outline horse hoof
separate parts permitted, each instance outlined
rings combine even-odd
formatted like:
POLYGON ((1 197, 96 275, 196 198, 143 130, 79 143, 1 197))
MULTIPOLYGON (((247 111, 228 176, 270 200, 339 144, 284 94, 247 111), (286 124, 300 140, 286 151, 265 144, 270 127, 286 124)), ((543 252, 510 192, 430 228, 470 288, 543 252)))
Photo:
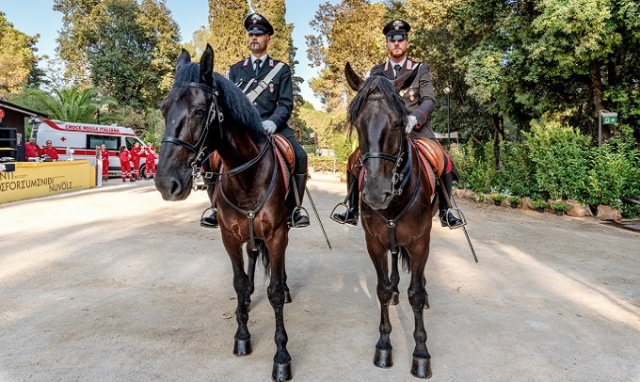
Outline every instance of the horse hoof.
POLYGON ((431 378, 432 374, 430 359, 420 358, 413 357, 413 361, 411 370, 411 374, 415 377, 425 379, 431 378))
POLYGON ((234 342, 234 349, 233 351, 234 355, 241 356, 247 355, 251 353, 252 351, 250 337, 245 340, 239 339, 236 338, 234 342))
POLYGON ((393 305, 398 305, 399 303, 399 292, 393 292, 390 304, 393 305))
POLYGON ((389 368, 393 366, 392 354, 392 350, 386 350, 376 349, 376 350, 374 358, 374 365, 381 368, 389 368))
POLYGON ((292 376, 291 371, 291 361, 283 364, 279 364, 274 362, 273 366, 272 375, 272 381, 287 381, 291 380, 292 376))
POLYGON ((284 291, 284 302, 287 303, 291 303, 292 301, 292 299, 289 291, 287 290, 288 291, 284 291))

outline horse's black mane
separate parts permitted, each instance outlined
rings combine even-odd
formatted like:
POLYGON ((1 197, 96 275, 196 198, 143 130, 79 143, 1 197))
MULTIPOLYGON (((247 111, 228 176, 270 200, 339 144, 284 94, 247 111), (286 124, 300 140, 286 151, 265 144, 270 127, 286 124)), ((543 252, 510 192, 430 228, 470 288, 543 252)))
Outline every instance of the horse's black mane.
MULTIPOLYGON (((256 109, 249 101, 245 94, 231 82, 220 74, 213 72, 214 88, 218 91, 219 105, 222 110, 224 118, 223 124, 232 124, 236 126, 240 125, 246 128, 251 137, 254 142, 262 142, 267 139, 261 126, 261 119, 256 109)), ((174 83, 181 84, 194 82, 198 83, 200 80, 200 66, 196 63, 189 63, 183 68, 177 71, 174 83)))
POLYGON ((382 76, 374 75, 365 80, 357 94, 351 102, 348 109, 348 122, 352 125, 360 114, 362 107, 370 95, 378 93, 381 93, 388 103, 392 110, 404 119, 408 113, 405 105, 402 99, 397 93, 393 85, 389 80, 382 76))

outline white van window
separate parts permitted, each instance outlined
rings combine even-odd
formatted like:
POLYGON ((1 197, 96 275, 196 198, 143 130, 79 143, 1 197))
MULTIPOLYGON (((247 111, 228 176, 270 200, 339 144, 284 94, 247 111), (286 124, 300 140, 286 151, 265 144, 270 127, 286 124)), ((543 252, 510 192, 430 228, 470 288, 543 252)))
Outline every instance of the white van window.
POLYGON ((87 135, 87 148, 94 148, 103 144, 105 145, 108 150, 118 150, 120 141, 119 137, 106 136, 92 135, 87 135))

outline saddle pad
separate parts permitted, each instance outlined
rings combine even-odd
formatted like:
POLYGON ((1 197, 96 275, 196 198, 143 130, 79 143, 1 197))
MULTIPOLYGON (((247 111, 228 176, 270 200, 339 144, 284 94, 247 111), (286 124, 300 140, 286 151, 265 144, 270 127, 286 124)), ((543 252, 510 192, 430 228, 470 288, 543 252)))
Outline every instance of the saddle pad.
POLYGON ((437 176, 440 177, 444 170, 445 160, 443 151, 436 142, 429 139, 417 138, 415 140, 417 150, 421 159, 426 160, 430 165, 434 171, 437 176))
POLYGON ((295 167, 295 155, 292 147, 288 140, 279 134, 274 134, 273 137, 279 164, 283 174, 286 192, 288 193, 290 184, 289 179, 290 179, 295 167))

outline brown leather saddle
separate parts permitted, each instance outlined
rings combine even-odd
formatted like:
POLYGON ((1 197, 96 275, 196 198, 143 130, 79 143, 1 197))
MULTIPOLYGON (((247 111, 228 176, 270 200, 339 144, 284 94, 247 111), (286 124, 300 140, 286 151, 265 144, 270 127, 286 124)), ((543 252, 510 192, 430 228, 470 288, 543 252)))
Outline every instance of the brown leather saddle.
MULTIPOLYGON (((276 150, 276 155, 278 159, 278 164, 282 172, 286 191, 288 192, 290 184, 290 179, 295 167, 295 154, 288 140, 279 134, 273 134, 272 144, 276 150)), ((212 155, 209 156, 209 160, 212 171, 216 173, 221 172, 220 170, 222 165, 220 156, 216 150, 212 155)))
MULTIPOLYGON (((435 192, 436 178, 441 176, 445 168, 445 153, 439 144, 429 139, 423 138, 416 138, 411 140, 411 144, 415 151, 422 165, 421 166, 422 171, 429 180, 432 194, 435 192)), ((360 151, 358 147, 349 157, 347 165, 348 171, 351 171, 353 175, 359 178, 360 172, 360 167, 356 166, 358 164, 360 156, 360 151)))

